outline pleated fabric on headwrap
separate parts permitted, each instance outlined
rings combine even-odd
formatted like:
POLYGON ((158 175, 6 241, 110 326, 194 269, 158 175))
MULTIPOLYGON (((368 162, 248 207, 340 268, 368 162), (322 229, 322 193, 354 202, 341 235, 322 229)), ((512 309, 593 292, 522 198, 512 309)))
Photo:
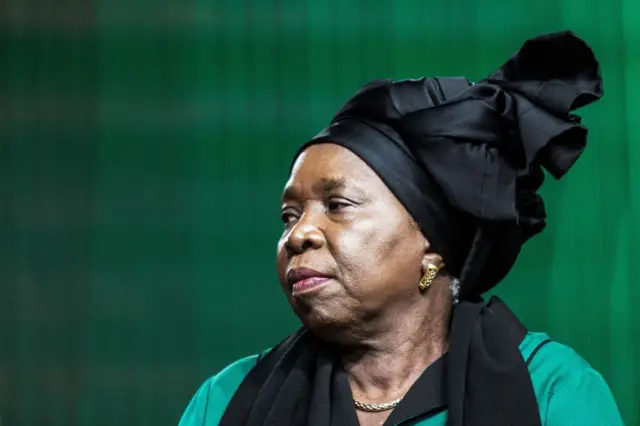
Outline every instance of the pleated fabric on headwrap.
MULTIPOLYGON (((498 284, 511 269, 524 242, 544 228, 546 215, 542 198, 536 193, 544 178, 543 168, 556 178, 561 178, 577 160, 586 145, 587 130, 571 111, 599 99, 603 92, 599 66, 590 48, 572 32, 559 32, 528 40, 517 53, 488 78, 472 85, 466 78, 427 78, 400 81, 380 80, 367 84, 336 114, 329 127, 301 147, 299 153, 312 144, 335 143, 353 151, 376 172, 414 218, 435 252, 442 255, 449 273, 460 280, 460 302, 455 306, 451 325, 447 381, 448 425, 502 425, 537 426, 541 424, 531 381, 518 347, 524 335, 516 318, 497 297, 485 304, 480 295, 498 284)), ((311 334, 302 330, 277 347, 256 366, 239 389, 226 412, 223 424, 250 425, 278 424, 277 419, 293 418, 289 424, 337 425, 348 424, 318 413, 318 404, 330 413, 329 404, 345 404, 336 397, 345 381, 340 369, 311 334)))

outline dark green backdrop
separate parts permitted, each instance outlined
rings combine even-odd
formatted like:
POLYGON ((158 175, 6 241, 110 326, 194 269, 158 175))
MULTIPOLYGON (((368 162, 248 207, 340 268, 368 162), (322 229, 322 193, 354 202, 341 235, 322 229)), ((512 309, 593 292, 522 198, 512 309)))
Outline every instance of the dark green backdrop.
POLYGON ((294 148, 321 128, 346 98, 368 80, 381 77, 419 77, 425 75, 465 75, 477 80, 495 69, 528 38, 542 32, 571 28, 591 43, 601 61, 606 84, 605 99, 581 112, 591 130, 589 149, 565 181, 549 182, 545 190, 550 218, 548 231, 528 244, 517 267, 499 291, 531 328, 548 331, 554 338, 573 346, 607 377, 629 425, 640 425, 639 271, 640 211, 640 105, 640 3, 636 0, 451 0, 445 1, 301 0, 92 0, 6 0, 0 4, 0 414, 4 426, 174 425, 198 385, 227 362, 270 346, 297 325, 278 289, 273 267, 276 241, 280 231, 278 198, 294 148))

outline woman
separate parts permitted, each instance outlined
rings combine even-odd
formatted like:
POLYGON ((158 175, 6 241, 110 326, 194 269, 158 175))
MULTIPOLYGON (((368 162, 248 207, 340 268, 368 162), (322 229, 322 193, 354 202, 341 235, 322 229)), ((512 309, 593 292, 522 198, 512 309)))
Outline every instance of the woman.
POLYGON ((304 327, 267 352, 236 361, 198 389, 179 425, 316 425, 519 425, 618 425, 623 424, 607 384, 577 353, 539 333, 528 332, 498 297, 484 303, 480 295, 498 284, 511 269, 524 242, 542 230, 545 224, 544 204, 536 192, 543 180, 542 166, 559 179, 579 157, 585 145, 587 131, 570 111, 601 98, 602 86, 598 63, 588 46, 569 31, 532 38, 493 75, 473 85, 463 78, 434 78, 394 82, 386 80, 369 83, 341 108, 329 127, 301 147, 295 158, 282 199, 283 234, 279 243, 277 261, 280 283, 304 327))

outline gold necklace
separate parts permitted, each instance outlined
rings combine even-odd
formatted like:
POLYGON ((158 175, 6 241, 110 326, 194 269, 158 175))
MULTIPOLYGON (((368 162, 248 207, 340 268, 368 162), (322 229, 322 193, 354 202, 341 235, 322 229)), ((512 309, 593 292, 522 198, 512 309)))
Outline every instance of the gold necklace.
POLYGON ((379 412, 386 411, 390 410, 394 408, 401 402, 402 398, 389 402, 377 404, 368 404, 360 402, 354 399, 354 404, 356 408, 362 411, 371 412, 379 412))

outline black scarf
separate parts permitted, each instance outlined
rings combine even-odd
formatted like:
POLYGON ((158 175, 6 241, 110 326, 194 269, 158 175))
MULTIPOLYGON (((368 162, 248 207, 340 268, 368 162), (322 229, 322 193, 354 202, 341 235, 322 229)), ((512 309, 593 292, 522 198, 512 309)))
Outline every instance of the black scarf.
MULTIPOLYGON (((573 111, 602 97, 602 83, 599 66, 590 48, 571 32, 561 32, 530 39, 500 69, 475 85, 462 78, 428 78, 400 81, 381 80, 370 83, 350 99, 333 120, 330 126, 301 148, 301 153, 308 145, 328 142, 340 144, 362 158, 382 179, 416 221, 434 249, 443 256, 450 274, 460 278, 460 302, 454 307, 450 332, 450 349, 447 355, 446 390, 449 426, 539 426, 541 422, 529 373, 518 347, 527 331, 501 301, 493 299, 486 305, 479 295, 498 284, 511 269, 524 242, 544 228, 546 215, 543 202, 537 192, 543 181, 543 167, 559 180, 576 161, 585 147, 587 131, 573 111)), ((220 424, 227 426, 306 425, 315 426, 357 425, 347 377, 330 350, 309 331, 301 329, 275 348, 257 364, 234 395, 220 424)))

